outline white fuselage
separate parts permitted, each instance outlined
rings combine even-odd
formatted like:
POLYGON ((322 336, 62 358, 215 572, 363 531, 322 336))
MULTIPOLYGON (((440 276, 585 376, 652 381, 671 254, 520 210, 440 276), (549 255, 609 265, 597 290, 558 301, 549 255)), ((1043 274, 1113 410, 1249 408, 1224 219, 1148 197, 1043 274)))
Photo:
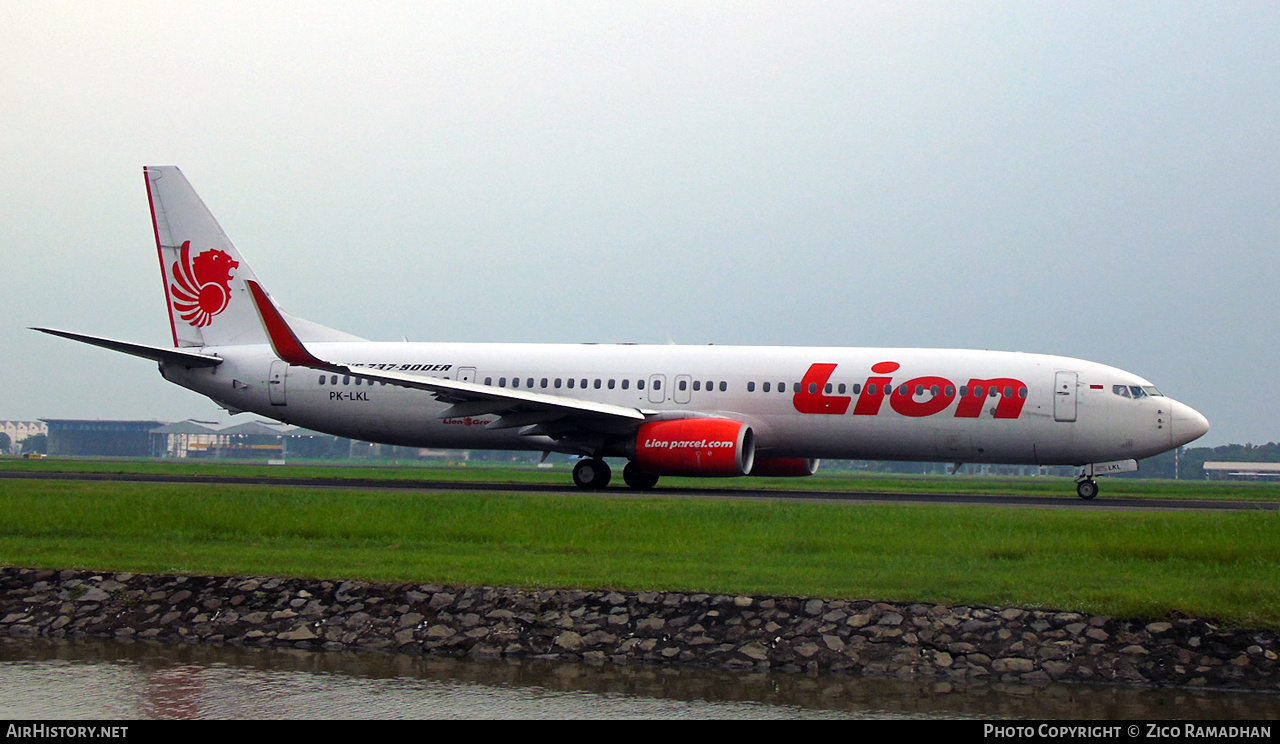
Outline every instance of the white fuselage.
MULTIPOLYGON (((636 408, 651 418, 713 416, 743 421, 753 427, 759 456, 1072 465, 1152 456, 1197 438, 1208 428, 1204 418, 1190 408, 1156 392, 1148 381, 1119 369, 1080 359, 1025 353, 962 350, 780 347, 333 342, 308 345, 317 356, 351 367, 394 371, 636 408)), ((497 426, 498 414, 444 415, 451 405, 410 389, 284 363, 265 344, 205 349, 225 360, 220 366, 198 369, 162 364, 164 377, 227 406, 334 435, 405 446, 560 451, 582 454, 599 448, 571 435, 544 436, 555 417, 529 418, 544 427, 497 426)))

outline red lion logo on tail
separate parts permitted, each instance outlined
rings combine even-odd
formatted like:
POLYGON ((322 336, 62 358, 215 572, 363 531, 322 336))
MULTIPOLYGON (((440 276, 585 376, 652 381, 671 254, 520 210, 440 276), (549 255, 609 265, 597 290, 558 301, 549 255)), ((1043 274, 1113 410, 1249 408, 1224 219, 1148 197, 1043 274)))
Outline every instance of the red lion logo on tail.
POLYGON ((182 244, 179 259, 172 266, 173 281, 170 286, 174 308, 182 319, 195 327, 204 327, 209 325, 214 317, 225 310, 229 303, 231 272, 240 265, 221 250, 208 250, 192 259, 190 253, 190 240, 182 244))

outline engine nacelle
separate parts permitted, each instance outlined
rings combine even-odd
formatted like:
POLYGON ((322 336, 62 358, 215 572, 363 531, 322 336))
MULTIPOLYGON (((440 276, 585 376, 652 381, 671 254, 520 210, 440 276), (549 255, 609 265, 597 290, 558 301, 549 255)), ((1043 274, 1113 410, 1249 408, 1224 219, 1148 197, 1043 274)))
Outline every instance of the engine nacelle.
POLYGON ((804 477, 813 475, 819 467, 820 460, 813 458, 762 458, 756 458, 750 473, 751 476, 772 477, 804 477))
POLYGON ((635 441, 634 459, 640 470, 655 475, 674 475, 704 477, 730 477, 747 475, 752 470, 754 459, 754 431, 744 422, 726 419, 692 418, 647 423, 641 426, 635 441))

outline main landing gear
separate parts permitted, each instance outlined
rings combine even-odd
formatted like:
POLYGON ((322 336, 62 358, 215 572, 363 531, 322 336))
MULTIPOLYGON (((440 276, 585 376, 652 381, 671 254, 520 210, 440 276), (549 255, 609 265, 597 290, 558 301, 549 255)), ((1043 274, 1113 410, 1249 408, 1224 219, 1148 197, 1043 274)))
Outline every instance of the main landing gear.
POLYGON ((580 460, 573 469, 573 481, 580 488, 588 490, 602 490, 607 486, 611 478, 611 469, 603 459, 592 458, 580 460))
MULTIPOLYGON (((603 490, 611 480, 611 467, 601 458, 586 458, 581 460, 573 468, 573 478, 575 485, 586 490, 603 490)), ((659 476, 641 471, 634 462, 628 462, 623 472, 623 478, 627 486, 635 490, 650 490, 658 483, 659 476)))
POLYGON ((1088 500, 1095 498, 1098 493, 1099 489, 1096 481, 1088 477, 1083 477, 1077 480, 1076 486, 1077 494, 1081 499, 1088 500))
POLYGON ((659 476, 641 471, 637 465, 630 460, 624 468, 623 477, 626 484, 631 488, 635 490, 648 490, 653 488, 659 480, 659 476))

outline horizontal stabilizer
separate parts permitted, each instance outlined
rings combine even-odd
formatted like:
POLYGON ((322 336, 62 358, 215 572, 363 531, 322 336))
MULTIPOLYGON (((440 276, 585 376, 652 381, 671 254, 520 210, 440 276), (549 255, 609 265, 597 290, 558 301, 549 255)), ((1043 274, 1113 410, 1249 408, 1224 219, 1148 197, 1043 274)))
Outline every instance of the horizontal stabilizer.
POLYGON ((164 363, 181 365, 189 367, 211 367, 222 363, 222 359, 216 356, 177 349, 156 347, 94 336, 53 329, 35 327, 29 329, 57 336, 164 363))

